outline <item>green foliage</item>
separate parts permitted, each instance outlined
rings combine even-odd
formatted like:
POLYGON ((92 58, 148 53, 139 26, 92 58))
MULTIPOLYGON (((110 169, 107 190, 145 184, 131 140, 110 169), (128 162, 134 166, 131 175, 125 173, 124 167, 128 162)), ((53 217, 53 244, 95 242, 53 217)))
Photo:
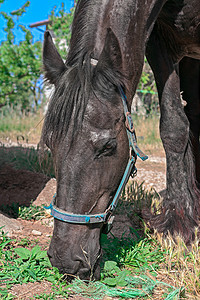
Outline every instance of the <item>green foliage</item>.
MULTIPOLYGON (((30 4, 28 0, 22 7, 11 13, 0 12, 1 15, 5 21, 5 25, 4 30, 7 34, 7 40, 1 43, 0 48, 0 95, 1 93, 0 105, 8 105, 13 107, 20 106, 21 110, 26 112, 38 108, 40 100, 44 97, 42 95, 43 89, 41 88, 42 50, 42 41, 33 42, 33 37, 31 31, 21 24, 19 24, 19 19, 26 11, 30 4), (14 31, 17 26, 24 32, 24 40, 17 44, 15 42, 15 38, 14 31)), ((65 12, 64 4, 63 3, 61 9, 56 13, 56 6, 49 17, 52 22, 50 28, 54 33, 56 37, 56 43, 64 59, 66 57, 67 49, 71 35, 71 25, 75 8, 72 8, 70 14, 65 12)), ((0 4, 4 2, 1 0, 0 4)))
POLYGON ((106 265, 105 263, 104 269, 104 273, 105 279, 103 279, 103 283, 110 287, 112 287, 106 291, 106 294, 112 297, 117 296, 119 296, 123 298, 129 298, 144 297, 151 294, 156 286, 156 278, 155 280, 143 274, 140 274, 140 276, 135 276, 131 275, 131 271, 125 270, 127 269, 121 270, 120 270, 114 262, 110 261, 108 261, 106 265))
POLYGON ((0 296, 1 298, 0 299, 2 300, 6 299, 4 300, 10 300, 15 298, 10 292, 9 294, 8 288, 1 288, 0 286, 0 296))
POLYGON ((49 17, 50 21, 51 19, 51 23, 48 29, 52 30, 55 35, 55 37, 56 45, 59 50, 60 55, 61 55, 64 60, 66 59, 67 52, 70 41, 71 35, 71 26, 75 9, 75 6, 71 9, 70 13, 66 13, 64 5, 64 3, 63 2, 60 10, 58 10, 55 6, 49 17))
POLYGON ((39 220, 45 216, 46 214, 46 212, 44 208, 40 206, 37 206, 32 204, 28 207, 19 207, 19 216, 21 219, 28 220, 39 220))
POLYGON ((33 221, 42 219, 46 214, 46 212, 44 208, 40 206, 38 206, 31 204, 28 207, 24 206, 19 206, 19 204, 14 202, 13 204, 7 205, 1 204, 0 207, 0 211, 5 213, 10 216, 14 218, 18 218, 18 217, 24 220, 31 220, 33 221))
POLYGON ((39 246, 35 246, 32 250, 25 248, 15 248, 14 253, 10 251, 5 252, 5 256, 6 260, 1 260, 2 270, 0 274, 0 281, 4 282, 8 284, 15 283, 21 283, 40 281, 47 277, 48 272, 49 274, 48 268, 51 267, 49 260, 47 256, 46 251, 42 251, 39 246))
POLYGON ((143 104, 143 109, 145 109, 145 114, 148 116, 152 114, 153 113, 157 113, 158 109, 158 96, 154 77, 153 73, 147 61, 146 57, 145 57, 143 69, 141 77, 138 85, 137 94, 141 100, 143 104))
POLYGON ((151 70, 146 58, 145 56, 143 71, 142 72, 142 73, 140 81, 138 87, 139 90, 143 90, 147 92, 154 93, 156 93, 156 89, 155 82, 152 70, 151 70))
POLYGON ((139 299, 153 299, 157 299, 156 295, 152 295, 158 285, 159 287, 159 292, 163 294, 163 286, 167 288, 168 291, 164 293, 163 297, 159 295, 162 299, 169 300, 177 300, 184 295, 184 289, 176 288, 168 284, 163 283, 156 280, 156 278, 151 278, 145 274, 135 275, 130 275, 130 272, 126 270, 119 271, 118 267, 111 260, 107 265, 111 274, 108 273, 107 282, 104 278, 104 282, 95 282, 91 281, 87 283, 79 279, 75 279, 71 287, 71 290, 80 295, 84 297, 88 297, 94 299, 101 299, 109 297, 118 297, 126 299, 136 298, 139 299), (118 280, 118 276, 123 277, 123 286, 117 284, 118 280))
POLYGON ((26 1, 26 3, 20 8, 16 10, 11 12, 11 15, 16 16, 20 16, 24 13, 26 12, 26 8, 30 6, 30 1, 26 1))
POLYGON ((136 241, 130 238, 123 238, 119 239, 113 236, 111 240, 108 236, 103 234, 101 238, 101 242, 104 253, 103 259, 115 262, 121 266, 130 268, 129 267, 133 268, 135 273, 140 273, 141 271, 146 272, 146 271, 153 272, 158 269, 160 264, 164 259, 164 254, 161 250, 159 245, 156 241, 149 238, 146 238, 136 241))
MULTIPOLYGON (((28 0, 21 8, 9 14, 2 12, 0 12, 6 23, 4 30, 7 34, 7 40, 0 45, 0 91, 1 95, 0 104, 13 106, 20 105, 22 111, 29 111, 33 109, 37 109, 40 100, 43 98, 41 84, 41 63, 42 45, 41 41, 33 43, 33 37, 30 30, 21 24, 18 25, 18 20, 26 11, 30 4, 28 0), (24 33, 24 40, 17 45, 15 43, 14 29, 18 26, 24 33)), ((74 6, 68 14, 66 11, 63 2, 60 9, 55 7, 48 18, 52 21, 48 28, 54 32, 56 45, 63 59, 66 58, 71 36, 71 26, 75 9, 74 6)), ((137 92, 142 100, 147 116, 153 111, 157 111, 158 103, 156 89, 153 74, 145 58, 145 62, 140 82, 139 83, 137 92)), ((0 4, 4 2, 1 0, 0 4)))
MULTIPOLYGON (((156 241, 150 238, 146 238, 138 242, 135 242, 135 248, 136 252, 140 252, 140 256, 145 256, 142 260, 134 254, 131 259, 132 261, 138 259, 138 264, 125 264, 120 262, 120 256, 118 256, 118 262, 111 259, 106 261, 102 269, 100 282, 96 282, 92 281, 86 282, 76 278, 71 285, 66 284, 62 275, 60 275, 57 268, 52 268, 46 255, 46 251, 42 251, 38 244, 30 250, 26 248, 22 247, 13 248, 12 241, 3 232, 0 236, 0 281, 3 285, 3 288, 0 288, 0 299, 13 299, 14 297, 9 291, 14 284, 33 282, 45 280, 52 283, 50 293, 46 294, 34 295, 34 299, 47 299, 53 300, 59 297, 68 298, 70 292, 74 292, 83 296, 95 299, 101 299, 106 296, 111 297, 118 297, 127 299, 148 297, 151 298, 151 294, 157 290, 162 299, 169 300, 182 299, 185 295, 185 289, 175 287, 167 283, 156 280, 159 273, 159 267, 154 272, 155 266, 150 268, 152 261, 157 261, 157 265, 161 266, 161 261, 159 261, 159 255, 164 260, 168 254, 166 251, 161 250, 156 241), (148 269, 142 268, 142 261, 148 260, 148 256, 146 252, 150 252, 155 253, 149 258, 148 269), (138 265, 138 268, 133 266, 138 265)), ((126 248, 127 255, 133 247, 133 241, 124 238, 120 239, 115 238, 115 241, 111 240, 104 242, 110 245, 113 258, 115 258, 115 251, 119 248, 126 248)), ((189 259, 194 262, 189 252, 184 259, 189 259)))
POLYGON ((121 240, 116 238, 109 240, 107 236, 103 235, 102 244, 105 253, 111 260, 106 260, 101 273, 101 282, 106 286, 100 286, 109 297, 134 298, 139 298, 151 295, 158 285, 161 293, 161 289, 165 300, 177 300, 184 296, 185 292, 185 288, 177 288, 167 283, 159 281, 157 279, 158 272, 162 263, 165 259, 167 252, 161 250, 161 246, 158 242, 151 238, 147 237, 137 242, 133 242, 132 240, 122 238, 121 240))
POLYGON ((127 285, 128 284, 126 280, 125 281, 127 274, 128 276, 131 272, 125 269, 123 270, 122 268, 122 270, 118 267, 116 262, 114 261, 106 261, 104 267, 103 271, 101 274, 103 280, 102 282, 107 285, 110 286, 119 286, 123 287, 127 285))
MULTIPOLYGON (((0 234, 0 282, 3 287, 0 286, 0 299, 5 299, 7 300, 15 298, 9 291, 10 287, 15 284, 19 284, 31 282, 38 282, 44 280, 48 281, 52 283, 52 293, 45 295, 36 295, 34 299, 57 299, 58 296, 62 296, 66 299, 69 293, 68 289, 69 287, 63 279, 63 275, 59 274, 58 268, 52 268, 46 252, 41 250, 41 247, 37 245, 30 250, 26 248, 19 247, 15 248, 12 245, 12 240, 2 231, 0 234)), ((31 243, 26 239, 24 246, 30 244, 31 243)))
POLYGON ((1 43, 0 48, 0 93, 1 95, 0 104, 8 104, 14 107, 19 104, 22 111, 30 111, 34 105, 37 109, 39 99, 41 98, 41 89, 39 84, 41 80, 40 76, 41 74, 41 61, 42 45, 41 41, 33 43, 33 37, 29 29, 22 25, 18 25, 24 33, 25 39, 18 44, 15 43, 14 29, 15 29, 18 23, 18 18, 24 13, 31 3, 28 0, 21 8, 13 12, 10 15, 4 12, 0 12, 1 16, 5 19, 6 26, 4 30, 7 34, 7 40, 1 43))
POLYGON ((7 237, 7 236, 3 231, 3 227, 0 227, 0 233, 1 231, 0 236, 0 260, 2 257, 4 252, 3 252, 6 247, 10 244, 11 240, 11 239, 7 237))

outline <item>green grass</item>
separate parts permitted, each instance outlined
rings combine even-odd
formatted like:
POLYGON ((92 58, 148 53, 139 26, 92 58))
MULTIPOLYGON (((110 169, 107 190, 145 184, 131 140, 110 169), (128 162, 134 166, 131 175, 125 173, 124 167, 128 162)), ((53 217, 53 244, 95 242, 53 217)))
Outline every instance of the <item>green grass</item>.
POLYGON ((43 207, 39 206, 37 206, 32 204, 28 207, 23 206, 19 207, 19 213, 18 217, 25 220, 33 220, 33 221, 42 219, 45 215, 46 217, 46 211, 43 207))
MULTIPOLYGON (((101 281, 97 282, 91 281, 87 283, 76 278, 69 286, 63 279, 56 268, 52 268, 47 257, 46 251, 42 251, 38 245, 30 247, 31 243, 26 240, 24 245, 19 247, 20 243, 16 243, 2 232, 0 236, 0 299, 15 299, 9 289, 16 284, 25 284, 29 282, 36 282, 49 281, 52 285, 48 294, 33 295, 34 299, 58 299, 55 297, 64 297, 65 299, 72 293, 77 293, 83 296, 90 297, 94 299, 101 299, 106 296, 113 297, 145 299, 164 299, 168 300, 181 299, 185 292, 183 285, 179 286, 159 279, 159 275, 162 271, 162 267, 169 255, 167 247, 163 248, 160 242, 149 236, 134 242, 128 238, 123 238, 119 239, 114 237, 110 239, 104 234, 101 241, 104 253, 104 261, 101 267, 101 281), (159 297, 154 298, 157 288, 159 291, 159 297)), ((191 259, 191 255, 189 255, 187 259, 191 259)))
POLYGON ((30 249, 23 247, 13 247, 13 241, 5 235, 2 230, 0 237, 0 299, 12 299, 14 298, 9 290, 13 285, 17 284, 21 284, 31 282, 40 282, 44 280, 51 282, 53 286, 52 289, 57 290, 57 294, 68 297, 69 292, 65 290, 68 286, 63 279, 62 281, 63 275, 59 274, 57 269, 51 267, 46 251, 42 251, 40 247, 37 245, 30 249))
POLYGON ((18 218, 18 217, 24 220, 31 221, 29 220, 34 221, 43 219, 46 214, 47 214, 45 209, 44 208, 44 207, 33 205, 35 204, 31 204, 27 207, 28 206, 19 206, 19 204, 13 203, 11 204, 13 205, 1 205, 0 208, 1 211, 14 218, 18 218))
MULTIPOLYGON (((3 233, 0 236, 0 299, 13 299, 10 290, 13 285, 31 282, 48 281, 52 284, 49 294, 44 293, 39 295, 35 294, 33 299, 57 299, 58 296, 67 298, 69 294, 73 292, 82 295, 96 299, 100 299, 105 296, 126 298, 149 299, 163 299, 167 300, 180 299, 193 299, 194 293, 198 298, 200 291, 200 283, 199 276, 200 272, 199 241, 197 241, 188 249, 181 239, 177 238, 177 244, 175 244, 171 238, 163 239, 161 235, 152 236, 147 233, 142 238, 138 233, 138 239, 134 240, 129 237, 122 236, 120 239, 112 235, 109 239, 107 235, 102 235, 101 240, 103 251, 103 258, 101 266, 101 281, 86 283, 77 278, 73 282, 69 291, 69 286, 63 279, 56 268, 52 268, 46 255, 46 251, 42 251, 40 247, 31 243, 28 238, 15 243, 3 233)), ((155 196, 152 191, 144 193, 142 186, 134 184, 138 196, 143 193, 144 200, 155 196)), ((24 214, 30 219, 35 218, 35 214, 39 214, 39 209, 30 207, 24 214)), ((123 206, 130 208, 131 204, 123 195, 118 214, 123 206)), ((130 185, 127 189, 128 194, 133 187, 130 185)), ((139 209, 140 204, 135 207, 139 209)))

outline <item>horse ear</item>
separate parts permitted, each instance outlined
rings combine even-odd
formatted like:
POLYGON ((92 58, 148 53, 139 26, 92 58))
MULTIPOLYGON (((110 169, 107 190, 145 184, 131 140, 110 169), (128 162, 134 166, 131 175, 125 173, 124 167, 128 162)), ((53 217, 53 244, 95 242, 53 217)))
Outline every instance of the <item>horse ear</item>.
POLYGON ((117 38, 111 29, 107 29, 107 35, 106 35, 104 47, 101 54, 99 58, 98 67, 102 68, 107 67, 116 69, 119 71, 121 71, 122 65, 122 58, 120 46, 117 38))
POLYGON ((49 31, 46 31, 44 35, 43 55, 43 65, 45 74, 45 78, 52 84, 55 84, 58 79, 63 72, 67 69, 63 61, 54 44, 50 33, 49 31))

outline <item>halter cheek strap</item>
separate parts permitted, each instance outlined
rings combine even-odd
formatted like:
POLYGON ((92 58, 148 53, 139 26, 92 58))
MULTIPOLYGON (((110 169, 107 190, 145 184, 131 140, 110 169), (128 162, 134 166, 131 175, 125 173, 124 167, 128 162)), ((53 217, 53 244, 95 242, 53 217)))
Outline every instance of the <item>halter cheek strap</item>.
MULTIPOLYGON (((74 214, 58 208, 55 204, 56 194, 54 196, 51 203, 46 209, 51 209, 51 215, 55 218, 64 222, 76 224, 86 224, 84 225, 102 223, 110 227, 114 218, 112 214, 116 207, 118 203, 120 195, 128 181, 130 176, 136 176, 137 170, 135 166, 136 158, 137 156, 144 161, 148 158, 140 149, 137 144, 133 123, 131 115, 128 110, 127 104, 127 100, 124 91, 120 86, 119 90, 123 104, 125 117, 126 117, 126 129, 129 142, 130 151, 130 155, 129 160, 119 186, 111 203, 104 213, 94 214, 74 214)), ((105 233, 108 233, 108 230, 104 230, 105 233)))

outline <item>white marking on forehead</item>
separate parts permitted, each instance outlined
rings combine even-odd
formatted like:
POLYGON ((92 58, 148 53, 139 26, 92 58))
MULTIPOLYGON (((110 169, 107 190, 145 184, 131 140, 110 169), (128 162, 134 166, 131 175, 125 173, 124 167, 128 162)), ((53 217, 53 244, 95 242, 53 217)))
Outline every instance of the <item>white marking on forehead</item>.
POLYGON ((111 135, 111 130, 101 130, 100 132, 92 131, 90 133, 91 138, 92 142, 97 142, 99 140, 109 138, 111 135))
POLYGON ((92 66, 96 66, 98 64, 98 60, 91 58, 91 64, 92 66))

